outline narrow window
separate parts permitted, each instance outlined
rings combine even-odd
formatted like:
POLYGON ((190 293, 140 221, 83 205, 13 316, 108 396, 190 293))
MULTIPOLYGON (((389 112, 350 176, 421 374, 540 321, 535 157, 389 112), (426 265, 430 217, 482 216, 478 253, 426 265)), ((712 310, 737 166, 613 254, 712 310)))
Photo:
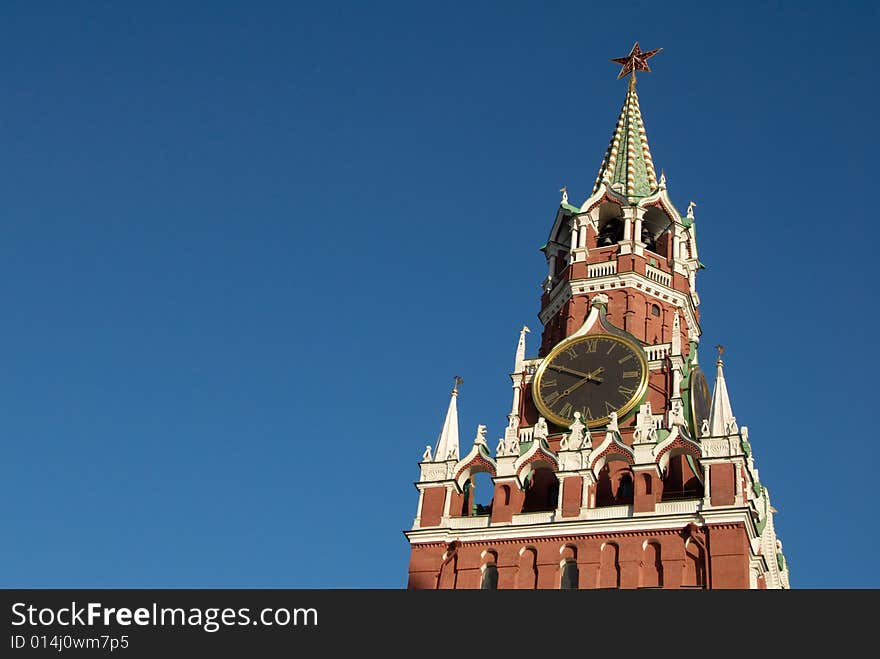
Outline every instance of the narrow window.
POLYGON ((563 565, 560 585, 560 589, 579 589, 579 571, 577 565, 574 561, 569 560, 563 565))
POLYGON ((480 589, 485 590, 497 590, 498 575, 497 568, 495 564, 490 563, 485 565, 482 576, 480 589))

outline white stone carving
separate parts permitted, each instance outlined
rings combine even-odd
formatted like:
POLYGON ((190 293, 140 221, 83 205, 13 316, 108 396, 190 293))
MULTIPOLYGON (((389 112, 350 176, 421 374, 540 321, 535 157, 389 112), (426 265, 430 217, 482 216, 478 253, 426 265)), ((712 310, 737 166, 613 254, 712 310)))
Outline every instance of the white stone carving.
POLYGON ((427 445, 423 454, 422 459, 423 462, 428 462, 432 461, 431 446, 427 445))
POLYGON ((653 442, 657 442, 657 434, 653 415, 650 402, 640 405, 639 411, 636 417, 636 426, 634 432, 634 443, 653 442))
POLYGON ((564 185, 560 190, 562 194, 561 204, 568 204, 568 196, 567 189, 564 185))
POLYGON ((619 433, 619 428, 617 416, 617 413, 612 411, 609 416, 609 421, 607 425, 607 432, 619 433))
POLYGON ((708 419, 703 419, 700 430, 700 437, 704 437, 709 435, 709 423, 708 419))
POLYGON ((583 440, 583 434, 586 427, 581 420, 581 413, 577 410, 574 414, 575 420, 569 427, 570 433, 563 435, 560 445, 561 450, 577 450, 581 447, 583 440))
POLYGON ((486 438, 487 427, 480 423, 477 427, 477 433, 474 439, 474 445, 477 445, 485 447, 488 449, 486 438))
POLYGON ((671 430, 674 426, 685 427, 686 425, 686 420, 684 416, 684 410, 683 405, 680 399, 673 399, 671 403, 671 407, 669 412, 668 425, 667 427, 671 430))
POLYGON ((735 417, 731 417, 727 422, 725 426, 725 432, 729 435, 738 433, 738 429, 735 417))
POLYGON ((542 439, 546 440, 548 433, 548 428, 547 423, 544 417, 539 417, 534 427, 532 436, 533 440, 538 440, 542 439))
POLYGON ((607 295, 603 293, 598 293, 592 297, 591 302, 591 306, 606 305, 608 304, 609 299, 607 295))

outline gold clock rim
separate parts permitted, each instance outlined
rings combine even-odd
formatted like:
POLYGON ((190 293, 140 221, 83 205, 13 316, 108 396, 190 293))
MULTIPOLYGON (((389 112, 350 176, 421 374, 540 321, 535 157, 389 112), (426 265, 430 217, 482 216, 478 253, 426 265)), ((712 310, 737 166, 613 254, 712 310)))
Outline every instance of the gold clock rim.
MULTIPOLYGON (((538 409, 546 419, 561 427, 569 427, 573 421, 556 415, 542 400, 540 392, 540 384, 547 367, 558 354, 574 344, 588 340, 601 339, 609 339, 629 347, 636 355, 642 366, 642 377, 635 393, 625 404, 616 410, 619 419, 632 411, 647 391, 649 375, 648 362, 642 346, 637 343, 616 335, 604 334, 588 334, 564 340, 555 346, 542 361, 535 374, 532 384, 533 399, 538 409)), ((587 422, 582 420, 588 428, 594 428, 606 425, 610 419, 610 415, 587 422)))

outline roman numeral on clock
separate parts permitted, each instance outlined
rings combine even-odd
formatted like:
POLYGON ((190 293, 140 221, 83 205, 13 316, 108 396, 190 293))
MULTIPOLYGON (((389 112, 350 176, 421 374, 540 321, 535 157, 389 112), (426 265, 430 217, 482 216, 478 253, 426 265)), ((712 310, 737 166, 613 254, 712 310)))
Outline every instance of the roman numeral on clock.
POLYGON ((553 387, 557 386, 557 378, 551 379, 542 379, 540 386, 542 390, 546 388, 553 387))
POLYGON ((561 398, 561 392, 555 391, 548 395, 545 399, 545 403, 549 406, 554 404, 558 400, 561 398))
POLYGON ((617 388, 619 393, 626 398, 631 397, 635 393, 635 389, 633 389, 622 385, 617 388))
POLYGON ((622 376, 622 377, 626 379, 631 378, 638 378, 639 376, 639 372, 640 371, 637 370, 633 371, 625 371, 622 376))
POLYGON ((569 403, 566 403, 559 411, 560 416, 566 417, 566 418, 570 417, 573 410, 573 406, 569 403))

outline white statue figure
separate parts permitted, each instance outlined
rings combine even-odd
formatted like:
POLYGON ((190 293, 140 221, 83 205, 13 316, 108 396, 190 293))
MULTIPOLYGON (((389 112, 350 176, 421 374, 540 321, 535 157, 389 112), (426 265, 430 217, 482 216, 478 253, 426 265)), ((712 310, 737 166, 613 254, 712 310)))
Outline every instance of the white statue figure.
POLYGON ((505 442, 503 437, 499 438, 495 451, 497 457, 505 454, 505 442))
POLYGON ((423 454, 422 459, 423 462, 428 462, 432 461, 431 449, 431 445, 427 445, 423 454))
POLYGON ((708 436, 709 432, 709 423, 708 419, 704 419, 702 422, 700 432, 700 436, 703 437, 708 436))
POLYGON ((487 427, 480 423, 477 427, 477 433, 474 439, 474 444, 484 446, 488 451, 488 446, 486 441, 486 437, 487 427))
POLYGON ((662 169, 661 172, 661 176, 659 182, 659 188, 662 189, 666 189, 667 185, 665 174, 662 169))
POLYGON ((680 400, 674 400, 672 403, 670 413, 670 429, 674 426, 685 426, 687 421, 685 420, 683 406, 680 400))
POLYGON ((561 203, 563 204, 567 204, 568 202, 568 196, 567 189, 564 185, 560 190, 561 193, 562 191, 562 198, 561 203))
POLYGON ((458 460, 459 458, 458 451, 457 447, 454 447, 449 450, 446 460, 458 460))
POLYGON ((519 441, 517 437, 512 437, 506 445, 506 455, 515 455, 519 453, 519 441))
POLYGON ((546 439, 548 435, 548 428, 546 420, 542 417, 539 416, 533 430, 533 439, 536 440, 542 439, 546 439))
POLYGON ((687 209, 686 216, 690 219, 694 219, 694 215, 693 208, 697 205, 694 201, 690 201, 687 209))
POLYGON ((569 426, 570 432, 567 436, 568 441, 566 442, 568 450, 576 450, 581 446, 583 439, 583 434, 586 427, 582 422, 580 412, 576 411, 574 414, 574 422, 569 426))
POLYGON ((609 416, 609 421, 607 427, 607 432, 615 432, 619 433, 619 428, 617 416, 617 413, 612 411, 609 416))

